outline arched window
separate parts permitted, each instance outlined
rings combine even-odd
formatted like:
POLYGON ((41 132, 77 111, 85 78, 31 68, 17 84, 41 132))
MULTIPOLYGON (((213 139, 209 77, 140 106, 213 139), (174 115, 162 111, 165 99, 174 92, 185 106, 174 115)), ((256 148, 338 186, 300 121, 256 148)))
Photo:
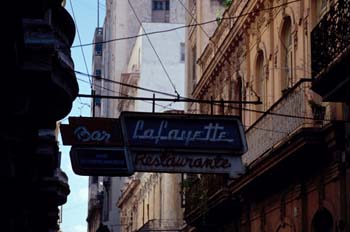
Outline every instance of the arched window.
MULTIPOLYGON (((242 77, 238 75, 237 80, 237 89, 238 101, 241 102, 243 101, 243 92, 242 77)), ((239 110, 238 114, 242 119, 242 103, 240 103, 239 106, 239 110)))
POLYGON ((257 56, 256 63, 256 67, 255 84, 256 90, 255 88, 256 93, 260 98, 260 99, 263 103, 264 104, 257 105, 257 110, 264 110, 264 105, 266 105, 266 100, 265 102, 266 96, 266 79, 264 69, 264 55, 262 50, 259 50, 257 56))
POLYGON ((290 87, 291 87, 293 74, 292 63, 293 58, 292 47, 291 25, 291 18, 287 16, 284 20, 284 23, 282 28, 281 37, 281 88, 282 92, 290 87))
POLYGON ((314 216, 312 222, 312 232, 332 232, 333 230, 333 218, 331 214, 327 209, 323 208, 320 208, 314 216))

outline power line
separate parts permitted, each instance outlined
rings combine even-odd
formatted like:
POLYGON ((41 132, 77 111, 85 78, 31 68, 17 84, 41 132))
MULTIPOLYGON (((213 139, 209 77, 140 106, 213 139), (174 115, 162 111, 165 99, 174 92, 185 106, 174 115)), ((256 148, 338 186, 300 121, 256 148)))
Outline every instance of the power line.
MULTIPOLYGON (((107 91, 121 95, 123 95, 129 97, 130 97, 129 95, 120 93, 120 92, 112 90, 102 86, 95 84, 93 84, 94 87, 98 87, 107 91)), ((171 107, 164 106, 160 104, 154 104, 164 109, 172 110, 176 110, 173 108, 169 108, 171 107)), ((84 80, 77 77, 78 80, 83 82, 88 83, 88 82, 84 80)), ((152 104, 152 102, 150 102, 143 100, 145 102, 149 104, 152 104)), ((93 95, 96 97, 99 95, 93 95)))
MULTIPOLYGON (((146 35, 146 37, 150 44, 154 52, 157 57, 159 62, 167 77, 171 85, 174 90, 174 92, 178 95, 179 95, 178 90, 177 92, 176 87, 166 69, 161 59, 148 35, 146 35)), ((137 14, 133 6, 130 1, 131 0, 128 0, 129 5, 131 8, 135 16, 135 17, 139 23, 144 32, 147 34, 147 33, 140 19, 137 15, 137 14)))
MULTIPOLYGON (((276 116, 292 118, 303 119, 316 120, 312 117, 309 117, 279 113, 275 113, 270 111, 271 110, 264 111, 238 107, 233 106, 229 105, 225 105, 226 104, 237 104, 237 102, 233 101, 226 101, 214 100, 194 99, 190 98, 184 99, 167 99, 157 98, 154 100, 158 101, 178 101, 193 102, 197 102, 216 105, 223 105, 223 103, 221 102, 225 102, 224 103, 224 106, 228 107, 232 109, 241 109, 245 111, 255 112, 256 113, 267 114, 276 116)), ((130 97, 110 96, 99 96, 101 97, 111 99, 116 99, 120 98, 124 99, 141 100, 145 100, 145 98, 142 98, 138 99, 135 97, 130 97)), ((307 82, 312 81, 309 79, 300 79, 299 84, 303 82, 307 82)), ((80 94, 81 97, 94 97, 91 95, 86 95, 80 94)), ((323 121, 333 121, 335 120, 325 119, 320 120, 323 121)), ((149 100, 153 100, 152 98, 147 99, 149 100)), ((298 84, 294 85, 298 87, 298 84)))
MULTIPOLYGON (((125 95, 127 96, 120 96, 100 95, 94 95, 82 94, 77 95, 80 97, 94 98, 95 97, 109 99, 120 99, 139 100, 157 101, 174 102, 194 102, 199 103, 218 104, 232 104, 245 103, 244 101, 240 101, 222 100, 214 100, 196 99, 176 98, 160 98, 140 97, 136 97, 125 95)), ((254 102, 248 102, 250 103, 254 103, 258 104, 261 102, 258 101, 254 102)))
MULTIPOLYGON (((185 98, 181 100, 187 99, 187 101, 200 101, 203 103, 215 105, 224 105, 224 107, 228 107, 232 109, 240 109, 244 111, 248 111, 258 113, 271 115, 283 117, 294 118, 308 120, 315 120, 315 118, 302 116, 284 114, 271 112, 270 110, 266 111, 257 110, 245 108, 237 107, 231 105, 227 105, 227 103, 222 103, 221 101, 217 100, 206 100, 200 99, 198 100, 189 98, 185 98)), ((149 99, 143 98, 141 98, 131 97, 125 94, 124 93, 124 97, 122 96, 101 96, 99 97, 104 97, 108 99, 118 98, 120 99, 141 100, 152 105, 154 103, 148 101, 156 101, 160 99, 147 98, 149 99)), ((242 125, 246 128, 253 128, 259 130, 284 134, 287 134, 288 132, 257 127, 255 126, 250 126, 242 125)), ((325 119, 316 119, 319 121, 323 121, 330 122, 337 121, 337 120, 325 119)), ((170 110, 175 110, 172 108, 155 103, 155 105, 159 106, 163 108, 166 108, 170 110)), ((93 96, 92 95, 88 95, 80 94, 81 97, 98 97, 97 95, 93 96)), ((175 102, 179 100, 177 99, 164 99, 160 101, 171 101, 175 102)), ((306 82, 311 81, 310 79, 302 79, 298 82, 306 82)), ((120 94, 121 93, 102 87, 103 88, 109 91, 120 94)), ((85 82, 87 81, 77 78, 79 80, 85 82)), ((95 86, 100 87, 99 85, 95 85, 95 86)), ((343 120, 338 120, 339 121, 345 121, 343 120)), ((197 111, 192 111, 195 112, 197 111)))
MULTIPOLYGON (((259 113, 264 113, 279 116, 288 117, 304 119, 310 119, 314 120, 314 118, 308 117, 299 116, 283 114, 269 112, 269 111, 254 110, 252 109, 242 108, 234 107, 229 105, 228 107, 232 108, 241 109, 247 111, 249 111, 259 113)), ((290 2, 277 6, 268 8, 271 9, 283 6, 284 5, 292 3, 292 2, 290 2)), ((253 13, 251 12, 246 14, 244 15, 247 15, 253 13)), ((330 120, 324 119, 324 121, 332 121, 330 120)), ((294 2, 301 1, 299 0, 295 1, 292 1, 294 2)), ((262 11, 261 9, 260 11, 262 11)), ((236 18, 238 18, 237 16, 236 18)), ((189 97, 188 99, 190 99, 189 97)))
MULTIPOLYGON (((72 1, 70 0, 70 4, 72 12, 72 14, 76 27, 76 29, 79 41, 79 44, 82 45, 81 39, 79 31, 78 26, 75 15, 72 3, 72 1)), ((80 46, 81 48, 82 55, 86 70, 87 73, 89 73, 89 72, 86 60, 85 55, 83 48, 83 46, 80 46)), ((92 82, 90 77, 89 76, 89 80, 91 91, 92 89, 92 82)))
MULTIPOLYGON (((157 90, 147 88, 129 84, 112 80, 96 75, 89 74, 76 70, 68 68, 65 68, 68 70, 84 76, 93 77, 99 80, 107 81, 108 82, 112 82, 110 83, 126 86, 132 88, 138 89, 149 92, 154 93, 156 93, 172 97, 183 100, 190 101, 197 101, 196 99, 185 97, 184 96, 171 94, 157 90)), ((118 91, 112 90, 94 83, 93 86, 98 87, 105 90, 121 95, 123 94, 118 91)), ((261 104, 257 101, 251 101, 244 103, 247 104, 261 104)), ((76 79, 85 83, 90 83, 78 77, 76 79)), ((222 99, 217 101, 218 102, 222 103, 222 99)), ((48 64, 49 63, 41 62, 44 64, 48 64)), ((209 101, 210 100, 204 100, 208 103, 209 101)), ((211 99, 210 102, 216 102, 215 100, 211 101, 211 99)), ((164 106, 160 105, 159 106, 164 108, 164 106)), ((111 96, 112 98, 114 97, 115 99, 115 96, 111 96)), ((174 108, 170 108, 168 109, 172 109, 174 108)))
MULTIPOLYGON (((268 114, 278 116, 295 118, 306 119, 311 119, 313 120, 315 118, 300 116, 292 115, 277 113, 266 111, 251 109, 247 108, 237 107, 229 105, 225 105, 226 104, 225 102, 230 102, 227 104, 237 104, 237 101, 232 101, 212 100, 196 99, 190 98, 174 95, 169 95, 173 97, 179 97, 175 99, 169 99, 159 100, 162 101, 176 101, 195 102, 199 102, 207 104, 209 104, 213 103, 213 105, 222 105, 223 102, 225 107, 228 107, 232 109, 242 109, 243 111, 256 112, 254 113, 268 114)), ((99 96, 102 98, 113 99, 120 98, 117 96, 101 96, 103 95, 99 96)), ((122 93, 115 91, 114 91, 98 85, 94 84, 96 86, 115 93, 120 94, 122 93)), ((251 103, 249 104, 259 104, 259 101, 250 101, 246 103, 245 104, 251 103)), ((307 82, 311 81, 311 79, 302 79, 298 82, 307 82)), ((80 94, 81 97, 94 97, 91 95, 86 95, 80 94)), ((131 86, 128 87, 139 88, 141 87, 129 85, 131 86)), ((133 99, 134 98, 127 95, 125 96, 129 97, 129 99, 133 99)), ((87 82, 79 78, 76 78, 79 80, 85 82, 87 82)), ((329 120, 325 119, 322 121, 332 121, 334 120, 329 120)), ((121 84, 122 83, 114 82, 117 84, 121 84)), ((148 89, 148 91, 152 91, 154 90, 148 89)), ((79 72, 81 74, 86 75, 86 74, 79 72)), ((126 97, 120 97, 124 99, 126 97)), ((153 104, 150 102, 146 102, 151 104, 153 104)), ((107 80, 108 82, 108 79, 104 79, 107 80)), ((149 99, 152 100, 154 99, 149 99)))
POLYGON ((109 78, 104 78, 100 76, 88 74, 75 70, 74 71, 75 73, 80 74, 86 76, 91 76, 97 79, 99 79, 116 84, 129 87, 138 89, 154 93, 156 93, 172 97, 177 97, 178 95, 171 94, 157 90, 155 90, 138 86, 133 85, 117 81, 108 79, 109 78))
MULTIPOLYGON (((199 25, 200 28, 212 43, 220 54, 224 57, 225 57, 226 61, 231 65, 233 65, 231 61, 230 60, 226 58, 226 56, 223 52, 213 40, 211 40, 209 35, 204 29, 202 26, 203 25, 199 25)), ((198 22, 195 16, 193 16, 192 12, 188 9, 187 8, 182 1, 183 0, 178 0, 183 7, 186 11, 197 24, 198 22)), ((252 87, 251 90, 256 97, 257 97, 258 101, 260 101, 260 97, 252 87)), ((243 9, 239 16, 237 16, 237 18, 242 17, 243 13, 243 9)), ((244 88, 244 85, 243 86, 244 88)))
MULTIPOLYGON (((156 34, 171 32, 177 30, 186 28, 199 26, 208 24, 213 23, 219 21, 216 19, 208 21, 205 22, 190 24, 182 26, 174 27, 174 28, 156 31, 141 34, 132 36, 122 37, 103 41, 76 45, 72 46, 71 48, 83 47, 87 46, 91 46, 96 44, 100 44, 113 42, 117 41, 133 39, 135 38, 156 34)), ((296 0, 284 3, 283 3, 279 5, 254 11, 249 12, 238 16, 224 17, 219 20, 228 20, 235 19, 252 14, 258 13, 264 11, 266 11, 282 7, 292 3, 298 2, 301 0, 296 0)))
MULTIPOLYGON (((71 9, 74 22, 76 26, 77 35, 78 35, 79 42, 80 46, 82 44, 80 35, 77 22, 74 11, 72 3, 72 1, 70 0, 70 5, 71 9)), ((83 59, 85 66, 86 72, 89 73, 89 70, 88 69, 86 60, 84 52, 83 47, 79 47, 81 48, 81 51, 83 59)), ((80 108, 80 111, 84 106, 84 105, 84 103, 80 100, 82 99, 78 98, 79 100, 79 102, 82 106, 83 104, 83 107, 80 108)), ((90 85, 91 90, 92 88, 92 82, 90 77, 88 77, 90 85)))
MULTIPOLYGON (((147 88, 141 87, 112 80, 98 76, 94 75, 89 75, 96 78, 102 80, 116 84, 126 86, 132 88, 138 89, 154 93, 156 93, 176 98, 177 101, 194 102, 198 101, 202 101, 208 103, 213 103, 211 102, 218 103, 226 102, 233 103, 238 103, 237 101, 219 100, 199 100, 191 98, 184 97, 180 95, 175 95, 160 91, 147 88)), ((260 101, 245 101, 244 100, 244 104, 260 104, 260 101)), ((74 72, 79 73, 77 74, 88 76, 89 74, 74 70, 74 72)), ((103 98, 109 98, 113 99, 113 98, 117 99, 117 96, 109 96, 111 97, 105 96, 106 97, 100 96, 103 98)), ((119 92, 115 92, 119 94, 121 93, 119 92)), ((239 101, 239 102, 243 102, 243 101, 239 101)))

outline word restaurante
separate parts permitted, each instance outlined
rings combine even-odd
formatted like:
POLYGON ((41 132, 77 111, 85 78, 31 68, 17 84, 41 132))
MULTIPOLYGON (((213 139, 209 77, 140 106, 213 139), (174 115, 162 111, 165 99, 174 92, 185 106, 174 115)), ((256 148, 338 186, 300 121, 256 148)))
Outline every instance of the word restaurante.
POLYGON ((141 153, 136 155, 134 162, 136 166, 139 165, 154 167, 166 167, 177 168, 181 167, 194 168, 219 169, 226 169, 231 167, 230 160, 226 158, 218 156, 210 157, 193 157, 191 158, 173 154, 158 155, 154 155, 144 154, 141 153))

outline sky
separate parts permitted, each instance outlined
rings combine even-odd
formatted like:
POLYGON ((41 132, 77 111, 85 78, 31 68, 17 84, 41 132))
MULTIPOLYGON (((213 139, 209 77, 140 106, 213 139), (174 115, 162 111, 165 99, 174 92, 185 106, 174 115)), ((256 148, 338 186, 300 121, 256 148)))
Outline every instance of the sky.
MULTIPOLYGON (((73 173, 69 156, 70 146, 63 146, 61 140, 61 136, 59 136, 59 148, 62 153, 61 166, 62 170, 67 174, 69 179, 70 193, 68 197, 67 203, 63 205, 62 222, 60 226, 62 232, 87 232, 87 223, 86 223, 88 199, 88 177, 84 176, 79 176, 73 173)), ((77 28, 79 31, 81 42, 83 44, 92 43, 94 32, 97 25, 97 0, 67 0, 65 7, 73 18, 73 15, 71 5, 72 4, 77 28)), ((91 73, 92 55, 92 46, 86 46, 83 49, 86 60, 88 71, 86 69, 81 49, 80 47, 72 48, 72 56, 76 70, 86 73, 91 73)), ((77 98, 74 102, 70 114, 65 118, 60 121, 64 124, 68 124, 68 116, 81 116, 90 117, 90 105, 91 99, 77 98)), ((77 74, 77 78, 84 81, 79 81, 79 94, 90 94, 90 87, 88 78, 77 74)), ((100 27, 103 22, 105 10, 105 0, 100 0, 100 27)), ((73 46, 81 44, 80 43, 77 32, 73 46)))

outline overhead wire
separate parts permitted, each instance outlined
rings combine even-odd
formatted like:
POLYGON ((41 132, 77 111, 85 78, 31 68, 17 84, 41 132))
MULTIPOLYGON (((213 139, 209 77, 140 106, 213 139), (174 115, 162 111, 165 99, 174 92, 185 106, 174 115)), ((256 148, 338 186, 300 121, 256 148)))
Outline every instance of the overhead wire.
POLYGON ((180 95, 177 90, 175 85, 165 67, 162 60, 161 59, 153 44, 146 31, 143 25, 134 8, 130 1, 131 0, 128 0, 128 3, 132 10, 143 31, 147 34, 146 37, 152 48, 162 68, 174 91, 178 96, 180 95))
MULTIPOLYGON (((80 33, 78 27, 77 21, 75 15, 73 7, 72 0, 68 0, 70 1, 70 5, 71 9, 74 22, 76 26, 77 35, 78 35, 79 44, 82 45, 80 33)), ((80 46, 81 48, 82 55, 84 63, 86 70, 87 73, 89 73, 89 69, 88 68, 86 59, 84 51, 83 46, 80 46)), ((92 81, 90 77, 89 76, 89 81, 91 89, 92 91, 92 81)))
MULTIPOLYGON (((78 24, 75 16, 74 9, 73 5, 71 0, 70 1, 70 5, 74 22, 76 26, 77 35, 78 35, 79 42, 80 46, 82 44, 80 33, 78 28, 78 24)), ((81 51, 83 59, 83 60, 85 67, 87 73, 89 73, 89 69, 88 68, 86 59, 83 46, 81 46, 81 51)), ((85 105, 81 100, 82 99, 78 98, 80 103, 82 106, 83 107, 79 107, 80 112, 85 105)), ((92 91, 92 81, 90 76, 88 77, 91 91, 92 91)))
MULTIPOLYGON (((291 118, 306 119, 314 120, 314 118, 310 117, 301 116, 293 115, 278 113, 274 113, 267 110, 267 111, 258 110, 241 107, 237 107, 230 105, 225 105, 233 109, 241 109, 244 111, 253 112, 257 113, 273 115, 278 116, 291 118)), ((119 94, 121 93, 98 85, 95 86, 100 87, 108 91, 119 94)), ((179 100, 183 99, 197 101, 196 99, 190 98, 184 98, 180 96, 179 100)), ((87 83, 85 80, 78 78, 77 79, 83 82, 87 83)), ((324 121, 333 121, 335 120, 326 119, 321 120, 324 121)), ((308 79, 303 79, 300 81, 311 81, 308 79)), ((169 99, 170 102, 170 100, 174 101, 177 99, 169 99)), ((214 103, 214 105, 218 105, 220 103, 214 103)), ((211 104, 209 100, 207 104, 211 104)), ((112 97, 112 95, 110 99, 114 98, 112 97)), ((150 103, 152 102, 148 102, 146 103, 150 103)), ((137 89, 137 86, 133 86, 136 87, 137 89)), ((106 80, 108 80, 107 78, 106 80)), ((151 89, 150 91, 152 91, 151 89)), ((127 94, 126 96, 128 96, 127 94)), ((173 96, 175 96, 174 94, 173 96)))
MULTIPOLYGON (((241 109, 245 111, 255 112, 258 113, 274 115, 283 117, 287 117, 303 119, 307 119, 314 120, 314 118, 301 116, 284 114, 276 113, 271 112, 267 111, 256 110, 252 109, 235 107, 230 105, 227 106, 234 109, 241 109)), ((296 2, 301 0, 295 0, 297 1, 293 1, 289 2, 276 6, 268 8, 268 9, 273 9, 295 2, 296 2)), ((325 121, 332 121, 334 120, 324 119, 322 120, 325 121)), ((250 12, 243 15, 248 15, 252 13, 250 12)), ((82 72, 76 71, 74 72, 76 72, 83 74, 82 72)), ((205 23, 200 23, 200 25, 203 25, 205 23)), ((153 90, 147 89, 149 90, 147 91, 155 91, 153 90)), ((265 130, 269 130, 261 128, 260 129, 265 130)), ((233 18, 239 18, 237 17, 230 17, 233 18)), ((131 87, 137 87, 135 86, 128 86, 131 87)), ((188 99, 192 99, 190 98, 185 98, 188 99)), ((119 84, 121 83, 117 83, 115 84, 119 84)), ((165 94, 167 93, 163 93, 161 94, 165 94)), ((258 10, 261 11, 263 11, 262 10, 258 10)), ((251 47, 250 50, 252 49, 251 47)), ((112 90, 107 90, 110 91, 112 90)), ((114 92, 116 91, 111 91, 114 92)), ((171 95, 174 96, 176 95, 171 95)), ((259 128, 255 128, 258 129, 259 129, 259 128)), ((282 133, 284 132, 279 132, 282 133)), ((266 10, 267 8, 266 9, 263 9, 266 10)), ((87 75, 89 75, 88 73, 87 75)), ((107 78, 106 80, 108 80, 107 78)), ((81 81, 83 81, 82 79, 81 81)), ((149 101, 148 103, 150 103, 149 101)), ((266 29, 265 30, 266 32, 266 29)))
POLYGON ((91 76, 97 79, 99 79, 116 84, 124 86, 129 87, 146 91, 154 93, 156 93, 172 97, 177 97, 178 95, 171 94, 157 90, 147 88, 138 86, 125 83, 113 80, 106 78, 101 77, 96 75, 87 74, 80 71, 74 70, 75 73, 80 74, 86 76, 91 76))
MULTIPOLYGON (((131 97, 129 95, 120 93, 120 92, 106 88, 106 87, 99 85, 98 85, 94 83, 93 86, 96 87, 103 89, 109 92, 115 93, 121 95, 123 95, 127 97, 131 97)), ((164 109, 172 110, 176 110, 174 108, 170 108, 166 106, 159 104, 155 103, 155 105, 160 107, 164 109)), ((78 80, 83 82, 88 83, 88 82, 84 80, 77 77, 78 80)), ((153 103, 148 101, 142 100, 145 102, 149 104, 153 104, 153 103)))
MULTIPOLYGON (((184 4, 182 1, 183 0, 178 0, 178 1, 182 6, 188 14, 195 22, 197 24, 199 24, 199 27, 207 37, 212 44, 214 45, 217 50, 221 54, 226 58, 226 56, 221 50, 216 43, 212 40, 211 39, 210 35, 204 29, 201 24, 198 23, 197 19, 192 13, 184 4)), ((257 97, 258 101, 260 101, 260 95, 259 97, 255 90, 254 89, 252 89, 253 94, 257 97)), ((231 65, 233 65, 231 61, 228 59, 225 60, 231 65)), ((240 15, 237 17, 241 17, 242 13, 243 15, 243 10, 240 15)))
MULTIPOLYGON (((313 117, 307 117, 303 116, 291 115, 279 113, 273 113, 275 112, 257 110, 245 108, 236 107, 229 105, 228 106, 228 107, 237 109, 241 109, 245 111, 248 111, 257 113, 268 114, 276 116, 287 117, 293 118, 315 120, 313 117)), ((298 2, 301 0, 294 0, 296 1, 292 1, 288 2, 275 6, 267 8, 257 11, 252 11, 255 12, 260 12, 262 11, 276 9, 292 3, 298 2)), ((178 0, 185 9, 196 22, 197 25, 203 25, 202 23, 198 23, 197 21, 185 6, 181 0, 178 0)), ((233 17, 227 17, 222 19, 235 18, 239 18, 250 14, 253 12, 250 12, 243 14, 243 11, 239 16, 233 17)), ((287 132, 283 132, 272 130, 261 128, 253 127, 256 129, 271 131, 282 133, 286 133, 287 132)), ((210 38, 208 34, 201 26, 200 27, 206 35, 210 38)), ((247 49, 250 51, 255 47, 255 43, 251 48, 247 49)), ((321 120, 324 121, 333 121, 335 120, 326 119, 321 120)), ((218 51, 220 52, 225 58, 225 56, 219 48, 218 51)), ((266 26, 263 32, 267 31, 267 26, 266 26)), ((213 41, 214 46, 217 46, 213 41)))
MULTIPOLYGON (((212 40, 211 39, 209 35, 204 29, 201 25, 197 20, 195 16, 193 16, 192 12, 186 7, 182 1, 183 0, 178 0, 179 2, 193 20, 198 24, 200 28, 209 39, 211 43, 215 46, 218 52, 224 57, 225 57, 227 62, 231 65, 233 65, 232 63, 226 56, 217 44, 212 40)), ((293 0, 295 1, 286 2, 282 4, 275 6, 274 6, 267 8, 261 9, 259 10, 246 13, 241 12, 240 15, 232 17, 224 17, 221 19, 227 19, 236 18, 236 19, 241 17, 246 16, 252 13, 270 10, 285 6, 293 3, 301 1, 299 0, 293 0)), ((260 98, 257 93, 251 85, 250 88, 250 90, 259 100, 260 98)), ((250 51, 255 47, 255 43, 249 50, 250 51)), ((238 64, 240 65, 243 63, 241 62, 238 64)), ((266 30, 266 25, 265 28, 264 33, 266 30)))
MULTIPOLYGON (((149 89, 137 86, 135 86, 128 84, 111 80, 109 79, 99 77, 101 76, 96 76, 86 73, 81 72, 76 70, 73 71, 79 74, 85 75, 90 77, 90 76, 101 79, 117 84, 126 86, 143 90, 161 94, 174 97, 180 97, 186 99, 186 97, 178 96, 180 95, 175 95, 163 92, 156 90, 149 89)), ((203 28, 201 27, 202 29, 206 34, 209 38, 209 36, 203 28)), ((181 1, 179 0, 181 4, 185 7, 181 1)), ((271 8, 276 8, 277 6, 273 7, 271 8)), ((188 10, 186 7, 185 9, 188 11, 188 10)), ((198 25, 202 25, 200 24, 198 23, 198 25)), ((222 53, 221 49, 220 52, 222 53)), ((218 46, 215 44, 214 44, 214 45, 218 46)), ((192 14, 191 16, 193 17, 192 14)), ((299 1, 301 0, 297 0, 299 1)), ((289 3, 291 3, 290 1, 289 3)), ((187 99, 189 99, 188 97, 187 99)))
MULTIPOLYGON (((260 12, 262 11, 275 9, 297 2, 301 1, 299 0, 296 0, 287 2, 284 3, 279 5, 250 12, 246 13, 241 12, 240 15, 233 17, 228 17, 222 19, 233 18, 239 18, 250 14, 253 12, 260 12)), ((202 26, 200 24, 200 28, 209 39, 216 48, 218 52, 222 55, 229 64, 232 65, 232 63, 226 56, 217 44, 212 40, 211 39, 208 33, 204 30, 202 26)), ((187 8, 181 0, 178 0, 180 3, 191 17, 197 24, 199 24, 197 20, 187 8)), ((252 86, 249 86, 250 91, 260 100, 260 98, 252 86)), ((256 45, 257 44, 253 44, 248 50, 249 51, 251 51, 256 45)), ((267 29, 267 25, 265 25, 264 31, 260 34, 263 34, 267 29)), ((243 61, 238 64, 239 65, 240 65, 244 62, 243 61)), ((232 108, 232 106, 228 105, 229 108, 232 108)), ((251 111, 255 111, 254 110, 251 110, 251 111)), ((259 110, 255 110, 256 111, 258 111, 259 110)))
MULTIPOLYGON (((136 86, 120 82, 111 80, 106 78, 103 78, 99 76, 96 76, 91 74, 80 72, 82 71, 73 70, 75 73, 83 75, 90 77, 92 76, 93 77, 106 81, 117 84, 122 85, 129 87, 135 88, 151 92, 165 95, 173 97, 178 97, 186 99, 191 99, 189 98, 177 95, 175 95, 160 91, 146 88, 138 86, 136 86)), ((248 49, 251 50, 255 45, 248 49)), ((219 50, 221 54, 223 53, 221 52, 223 51, 219 50)), ((217 46, 216 43, 215 45, 217 46)), ((205 30, 204 31, 205 33, 205 30)))
MULTIPOLYGON (((92 46, 96 44, 100 44, 109 43, 117 41, 133 39, 140 37, 156 34, 171 32, 173 31, 191 27, 195 27, 208 24, 213 23, 218 21, 218 19, 215 19, 207 21, 201 23, 197 23, 180 26, 169 29, 162 30, 145 33, 131 36, 123 37, 97 42, 88 43, 79 45, 75 45, 70 48, 75 48, 88 46, 92 46)), ((242 14, 238 16, 224 17, 219 20, 224 20, 228 20, 235 19, 246 16, 248 15, 270 10, 282 7, 288 5, 292 3, 298 2, 301 0, 295 0, 287 2, 275 6, 261 9, 260 10, 252 11, 242 14)))

